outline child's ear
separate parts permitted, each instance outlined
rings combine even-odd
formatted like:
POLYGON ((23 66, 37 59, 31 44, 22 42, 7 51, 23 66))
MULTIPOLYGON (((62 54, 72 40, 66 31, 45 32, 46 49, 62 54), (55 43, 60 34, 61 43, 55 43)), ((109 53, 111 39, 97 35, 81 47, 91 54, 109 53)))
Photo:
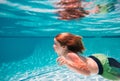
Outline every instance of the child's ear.
POLYGON ((64 49, 67 49, 67 46, 63 46, 64 49))
POLYGON ((63 46, 64 49, 66 46, 63 46))

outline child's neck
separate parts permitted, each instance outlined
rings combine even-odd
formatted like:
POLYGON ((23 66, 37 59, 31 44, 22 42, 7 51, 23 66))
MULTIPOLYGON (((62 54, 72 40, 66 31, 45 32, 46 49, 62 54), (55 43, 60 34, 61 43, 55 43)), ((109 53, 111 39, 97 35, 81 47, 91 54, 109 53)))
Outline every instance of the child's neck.
POLYGON ((72 53, 72 51, 68 50, 65 51, 60 55, 66 57, 68 53, 72 53))

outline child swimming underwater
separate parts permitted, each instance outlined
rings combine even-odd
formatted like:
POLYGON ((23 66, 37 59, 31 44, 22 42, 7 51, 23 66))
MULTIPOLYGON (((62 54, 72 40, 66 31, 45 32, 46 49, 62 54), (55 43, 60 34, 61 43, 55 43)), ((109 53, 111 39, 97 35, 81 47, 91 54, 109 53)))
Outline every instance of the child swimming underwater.
POLYGON ((88 13, 88 12, 84 10, 84 9, 81 5, 81 0, 60 0, 60 2, 58 2, 58 5, 60 5, 59 9, 63 9, 59 11, 58 10, 59 18, 59 19, 64 20, 69 20, 79 18, 81 18, 87 15, 88 13))
POLYGON ((65 65, 69 68, 72 69, 81 74, 89 76, 89 75, 94 74, 98 74, 102 76, 107 79, 112 80, 118 80, 120 81, 120 63, 113 58, 107 57, 106 55, 102 54, 94 54, 88 57, 85 57, 81 55, 83 53, 84 49, 85 49, 83 44, 82 41, 82 37, 80 36, 74 35, 70 33, 61 33, 57 35, 54 39, 54 44, 53 46, 55 51, 58 55, 59 57, 57 58, 57 62, 61 63, 59 64, 61 65, 65 65))
POLYGON ((59 19, 64 20, 69 20, 73 19, 82 18, 86 16, 86 15, 93 14, 105 14, 115 10, 115 5, 117 2, 117 0, 106 0, 102 1, 100 0, 96 0, 91 2, 87 2, 84 0, 60 0, 57 5, 59 5, 59 8, 57 9, 63 9, 59 11, 58 10, 59 18, 59 19))

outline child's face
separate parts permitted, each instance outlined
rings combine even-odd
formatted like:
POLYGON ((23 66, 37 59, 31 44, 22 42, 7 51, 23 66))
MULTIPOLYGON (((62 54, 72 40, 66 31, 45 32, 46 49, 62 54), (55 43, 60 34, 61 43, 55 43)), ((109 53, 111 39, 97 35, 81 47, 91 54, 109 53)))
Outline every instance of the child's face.
POLYGON ((54 43, 53 47, 56 53, 60 56, 62 55, 62 53, 64 50, 63 46, 61 46, 59 42, 55 39, 54 38, 54 43))

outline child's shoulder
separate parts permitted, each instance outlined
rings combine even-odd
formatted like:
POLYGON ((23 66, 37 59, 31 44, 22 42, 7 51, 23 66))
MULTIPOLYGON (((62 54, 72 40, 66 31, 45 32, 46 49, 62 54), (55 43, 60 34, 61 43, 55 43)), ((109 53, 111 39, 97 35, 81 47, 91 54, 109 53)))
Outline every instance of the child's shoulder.
POLYGON ((80 58, 79 57, 76 53, 69 53, 68 52, 67 57, 72 60, 76 60, 80 58))

